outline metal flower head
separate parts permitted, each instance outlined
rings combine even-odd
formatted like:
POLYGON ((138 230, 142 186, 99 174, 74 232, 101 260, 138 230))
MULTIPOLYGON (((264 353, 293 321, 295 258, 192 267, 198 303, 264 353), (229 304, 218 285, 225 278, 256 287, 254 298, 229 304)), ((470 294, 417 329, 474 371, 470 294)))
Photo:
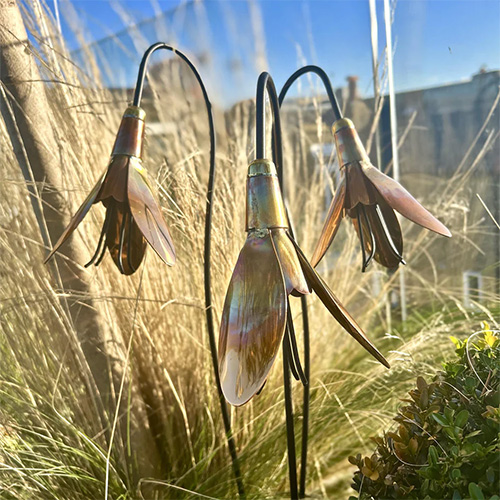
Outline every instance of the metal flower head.
POLYGON ((247 179, 246 229, 248 235, 235 267, 226 296, 221 323, 219 343, 219 371, 222 391, 228 402, 236 406, 245 404, 262 388, 278 353, 286 328, 288 308, 288 298, 290 294, 297 296, 308 294, 313 289, 336 320, 375 358, 388 367, 387 361, 366 337, 360 328, 312 267, 290 234, 288 228, 288 221, 274 163, 268 160, 256 160, 249 167, 247 179))
POLYGON ((145 110, 136 106, 129 106, 125 112, 115 142, 108 167, 70 222, 45 260, 48 261, 79 225, 94 203, 102 202, 106 208, 106 215, 95 254, 85 267, 101 262, 107 248, 121 273, 127 275, 133 274, 142 262, 146 248, 146 241, 166 264, 172 266, 175 262, 175 252, 172 240, 159 205, 156 200, 141 161, 145 122, 145 110))
POLYGON ((405 263, 402 256, 403 250, 403 240, 400 226, 394 210, 413 222, 444 236, 451 237, 450 231, 428 211, 404 188, 396 181, 383 173, 372 165, 354 126, 350 119, 339 119, 334 123, 333 128, 339 164, 344 174, 330 207, 325 223, 311 260, 314 267, 320 262, 334 238, 342 219, 346 214, 351 218, 360 239, 363 256, 363 272, 373 259, 388 268, 396 268, 401 263, 405 263))

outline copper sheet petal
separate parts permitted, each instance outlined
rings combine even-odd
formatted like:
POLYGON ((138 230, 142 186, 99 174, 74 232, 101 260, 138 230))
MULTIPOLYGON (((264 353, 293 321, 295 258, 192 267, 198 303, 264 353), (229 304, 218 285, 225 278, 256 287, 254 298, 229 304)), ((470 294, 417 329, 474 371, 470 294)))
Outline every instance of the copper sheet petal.
POLYGON ((305 295, 310 293, 310 289, 307 283, 294 246, 285 229, 273 229, 271 234, 281 267, 285 281, 287 295, 296 292, 300 295, 305 295))
MULTIPOLYGON (((370 222, 374 236, 376 245, 376 249, 374 259, 386 268, 393 269, 398 267, 401 261, 402 249, 402 238, 399 224, 393 210, 385 204, 387 208, 386 213, 382 212, 389 234, 395 244, 396 249, 399 253, 399 256, 393 251, 382 224, 376 213, 376 207, 373 205, 365 207, 366 214, 370 222)), ((363 223, 364 235, 365 242, 369 237, 367 229, 363 223)), ((363 222, 363 217, 360 218, 363 222)))
POLYGON ((105 175, 103 174, 78 210, 72 218, 70 222, 57 241, 52 250, 45 259, 43 263, 47 263, 48 261, 60 247, 69 237, 76 228, 79 225, 86 215, 95 201, 102 185, 105 175))
POLYGON ((397 217, 394 211, 380 195, 377 195, 377 203, 379 207, 386 224, 387 228, 392 239, 399 254, 402 255, 403 253, 403 238, 401 228, 397 217))
POLYGON ((112 198, 118 202, 126 202, 127 198, 127 190, 128 168, 130 156, 119 155, 111 158, 105 178, 98 196, 97 201, 103 201, 109 198, 112 198))
POLYGON ((107 247, 114 262, 122 274, 127 275, 133 274, 138 268, 144 256, 146 243, 144 238, 138 227, 133 222, 130 226, 130 214, 125 204, 115 204, 115 208, 112 214, 112 218, 109 223, 106 240, 107 247), (124 217, 128 218, 125 222, 121 255, 120 260, 120 240, 123 221, 124 217), (129 234, 130 229, 133 231, 129 234), (131 248, 129 249, 129 243, 131 248))
POLYGON ((155 199, 143 168, 140 161, 136 157, 131 157, 128 172, 128 200, 131 212, 137 225, 144 236, 153 249, 166 264, 171 266, 175 264, 176 257, 173 242, 162 214, 159 205, 155 199))
POLYGON ((345 173, 347 190, 344 204, 346 209, 351 209, 355 207, 359 204, 370 205, 375 203, 375 192, 372 187, 372 185, 363 174, 361 162, 356 161, 345 167, 345 173))
POLYGON ((366 163, 362 162, 363 171, 389 205, 405 217, 415 223, 444 236, 451 237, 451 232, 413 197, 406 189, 397 182, 373 166, 366 163))
POLYGON ((223 393, 229 403, 236 406, 245 404, 261 389, 277 356, 285 330, 287 311, 287 294, 283 276, 269 233, 264 237, 257 237, 254 233, 250 233, 240 254, 233 273, 225 300, 221 323, 219 342, 219 371, 223 393))
POLYGON ((372 246, 371 241, 370 234, 363 217, 361 214, 360 218, 362 225, 361 229, 359 225, 357 217, 357 211, 361 208, 357 207, 350 212, 351 219, 361 242, 360 233, 360 229, 364 232, 363 233, 363 239, 362 239, 364 247, 365 253, 366 255, 370 255, 372 250, 372 246))
POLYGON ((370 341, 365 335, 362 330, 322 279, 316 272, 304 255, 296 243, 294 241, 300 261, 309 284, 329 311, 346 331, 374 357, 381 363, 389 369, 390 365, 385 358, 370 341))
POLYGON ((336 191, 328 212, 325 222, 311 260, 311 266, 316 267, 330 246, 335 236, 340 224, 342 218, 346 193, 346 182, 344 177, 341 182, 336 191))

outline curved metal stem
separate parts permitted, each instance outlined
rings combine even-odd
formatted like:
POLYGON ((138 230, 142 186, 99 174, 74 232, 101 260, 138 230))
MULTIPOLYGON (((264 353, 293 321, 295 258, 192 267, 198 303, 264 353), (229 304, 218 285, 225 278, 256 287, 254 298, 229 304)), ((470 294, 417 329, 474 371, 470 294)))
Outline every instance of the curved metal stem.
POLYGON ((232 432, 229 411, 222 392, 218 368, 217 348, 212 305, 211 286, 211 230, 215 176, 216 137, 212 106, 206 88, 198 71, 189 58, 180 51, 171 46, 161 42, 153 45, 145 52, 139 70, 133 104, 138 107, 141 101, 147 65, 149 58, 153 52, 159 49, 165 49, 174 53, 184 60, 193 73, 201 89, 207 110, 210 140, 210 162, 206 205, 204 251, 204 275, 205 307, 208 335, 213 367, 226 436, 239 496, 244 499, 245 493, 234 438, 232 432))
MULTIPOLYGON (((309 65, 301 68, 292 74, 285 83, 279 94, 278 102, 281 107, 289 89, 298 78, 307 73, 314 73, 319 76, 323 83, 330 101, 334 113, 335 121, 343 117, 343 116, 332 86, 331 82, 327 74, 321 67, 313 65, 309 65)), ((305 497, 308 444, 309 417, 310 395, 310 384, 303 385, 303 409, 301 455, 299 498, 305 497)), ((309 325, 307 303, 307 297, 301 296, 301 305, 303 321, 304 351, 304 375, 307 381, 310 379, 310 340, 309 325)))
MULTIPOLYGON (((283 169, 282 145, 280 113, 278 97, 274 82, 269 73, 263 72, 259 77, 257 84, 256 101, 256 158, 265 159, 265 103, 266 92, 269 97, 273 117, 272 128, 272 152, 273 160, 276 165, 280 185, 284 198, 283 169)), ((289 471, 290 494, 292 500, 298 499, 297 468, 295 446, 294 423, 291 379, 290 375, 291 371, 290 363, 293 358, 289 335, 285 334, 283 341, 283 370, 287 439, 287 448, 289 471)), ((287 334, 289 331, 289 325, 287 325, 287 334)))
POLYGON ((281 105, 289 89, 296 80, 301 76, 307 73, 314 73, 320 77, 323 83, 330 101, 335 116, 335 120, 341 119, 343 116, 332 86, 331 82, 327 74, 321 67, 313 65, 309 65, 301 68, 292 74, 285 83, 279 95, 279 104, 281 105))

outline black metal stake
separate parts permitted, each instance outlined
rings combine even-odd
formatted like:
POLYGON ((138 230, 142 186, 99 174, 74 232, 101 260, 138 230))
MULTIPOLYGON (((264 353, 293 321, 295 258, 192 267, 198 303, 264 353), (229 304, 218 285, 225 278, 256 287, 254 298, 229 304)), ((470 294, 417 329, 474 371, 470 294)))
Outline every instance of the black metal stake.
MULTIPOLYGON (((321 78, 327 92, 336 120, 342 118, 342 113, 329 78, 325 71, 320 67, 312 65, 308 65, 298 70, 290 76, 284 85, 279 95, 279 106, 281 106, 289 89, 298 78, 307 73, 315 73, 321 78)), ((307 458, 308 448, 309 417, 310 399, 310 383, 303 386, 302 430, 301 451, 300 476, 299 497, 303 499, 306 495, 307 458)), ((310 382, 310 339, 307 298, 303 295, 301 298, 301 304, 303 323, 304 361, 304 374, 306 379, 310 382)))
POLYGON ((308 384, 303 386, 303 413, 302 430, 301 453, 300 473, 299 492, 299 498, 305 498, 307 463, 308 438, 309 422, 310 392, 310 345, 309 324, 307 302, 306 296, 302 296, 301 301, 303 325, 303 336, 304 352, 303 356, 304 370, 304 374, 308 384))
MULTIPOLYGON (((273 118, 272 129, 272 150, 273 160, 276 165, 279 180, 282 192, 284 193, 281 124, 279 110, 279 101, 273 79, 267 72, 263 72, 259 77, 257 85, 256 102, 256 157, 265 159, 265 102, 266 90, 270 100, 273 118)), ((294 432, 292 390, 290 372, 290 363, 293 358, 288 332, 293 331, 293 324, 290 329, 287 323, 287 331, 283 340, 283 367, 287 441, 287 448, 289 472, 290 495, 292 500, 298 500, 297 469, 294 432)), ((287 322, 291 320, 287 317, 287 322)))
POLYGON ((284 384, 285 406, 287 437, 287 448, 289 473, 290 495, 291 500, 298 500, 297 472, 295 444, 294 425, 293 403, 292 394, 292 387, 290 373, 290 364, 291 354, 290 350, 289 337, 285 335, 283 343, 283 372, 284 384))
POLYGON ((176 54, 187 63, 197 80, 201 88, 207 111, 210 139, 210 164, 207 193, 205 224, 204 255, 204 263, 205 307, 208 334, 213 368, 217 387, 219 401, 225 430, 228 447, 232 462, 233 470, 240 498, 244 498, 245 494, 234 437, 232 433, 229 411, 221 389, 218 367, 217 349, 213 315, 211 289, 211 229, 215 175, 215 169, 216 137, 212 106, 202 79, 196 68, 186 55, 177 49, 166 44, 159 42, 148 48, 142 59, 138 75, 133 104, 139 107, 143 90, 147 63, 152 53, 159 49, 166 49, 176 54))

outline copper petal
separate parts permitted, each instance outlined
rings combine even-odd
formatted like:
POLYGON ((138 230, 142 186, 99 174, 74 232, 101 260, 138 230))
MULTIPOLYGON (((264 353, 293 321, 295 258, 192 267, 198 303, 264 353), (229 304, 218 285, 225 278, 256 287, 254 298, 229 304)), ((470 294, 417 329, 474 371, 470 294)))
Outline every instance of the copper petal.
POLYGON ((102 185, 105 175, 103 174, 91 191, 70 222, 57 241, 52 250, 45 259, 43 263, 47 263, 48 261, 60 247, 69 237, 81 222, 88 212, 95 201, 102 185))
POLYGON ((345 174, 347 190, 344 205, 346 209, 351 209, 359 204, 370 205, 375 203, 375 195, 376 191, 372 189, 372 185, 363 174, 362 168, 360 162, 357 161, 345 167, 345 174))
POLYGON ((128 199, 131 212, 138 227, 148 242, 159 256, 166 264, 171 266, 175 264, 176 257, 173 243, 165 221, 162 215, 159 205, 153 195, 152 190, 147 179, 145 171, 138 158, 132 157, 130 159, 128 177, 128 199))
POLYGON ((127 187, 128 169, 130 158, 129 156, 119 155, 111 158, 105 178, 103 182, 102 188, 96 201, 103 201, 109 198, 112 198, 118 202, 126 202, 127 198, 127 187))
POLYGON ((369 340, 361 329, 326 284, 316 272, 304 255, 297 244, 294 242, 300 261, 309 284, 329 311, 346 331, 374 357, 381 363, 389 369, 390 365, 385 358, 369 340))
POLYGON ((269 233, 261 238, 250 232, 241 251, 230 282, 224 305, 221 323, 219 343, 219 370, 222 390, 228 402, 236 406, 242 405, 248 401, 261 389, 276 358, 285 330, 287 306, 287 295, 283 275, 269 233))
POLYGON ((406 189, 393 179, 386 175, 376 168, 369 164, 362 162, 363 171, 389 205, 405 217, 415 223, 444 236, 451 237, 450 231, 415 199, 406 189))
POLYGON ((113 210, 106 237, 106 244, 109 250, 111 257, 122 274, 129 275, 133 274, 137 269, 142 261, 145 251, 146 244, 143 236, 139 229, 131 219, 131 216, 126 205, 116 203, 113 208, 111 207, 107 210, 113 210))
MULTIPOLYGON (((381 220, 377 214, 375 205, 363 206, 364 211, 369 221, 375 241, 375 249, 374 259, 386 268, 393 269, 398 267, 401 261, 402 249, 402 237, 399 223, 392 209, 382 200, 384 211, 380 208, 389 234, 394 244, 396 252, 393 251, 392 246, 389 241, 381 220)), ((372 249, 370 233, 364 216, 361 214, 360 219, 362 223, 363 239, 366 254, 370 254, 372 249)), ((353 217, 352 221, 359 235, 359 229, 357 219, 353 217)), ((358 207, 359 211, 362 208, 358 207)))
POLYGON ((310 289, 307 283, 294 246, 284 229, 273 229, 271 234, 281 267, 285 281, 287 294, 302 295, 310 294, 310 289))
POLYGON ((377 194, 377 203, 379 207, 390 235, 395 246, 399 254, 402 255, 403 253, 403 240, 401 228, 397 217, 394 211, 381 196, 377 194))
POLYGON ((336 191, 328 212, 322 231, 312 257, 311 262, 312 266, 316 267, 321 260, 331 244, 335 236, 343 216, 344 203, 346 194, 346 182, 344 177, 336 191))

